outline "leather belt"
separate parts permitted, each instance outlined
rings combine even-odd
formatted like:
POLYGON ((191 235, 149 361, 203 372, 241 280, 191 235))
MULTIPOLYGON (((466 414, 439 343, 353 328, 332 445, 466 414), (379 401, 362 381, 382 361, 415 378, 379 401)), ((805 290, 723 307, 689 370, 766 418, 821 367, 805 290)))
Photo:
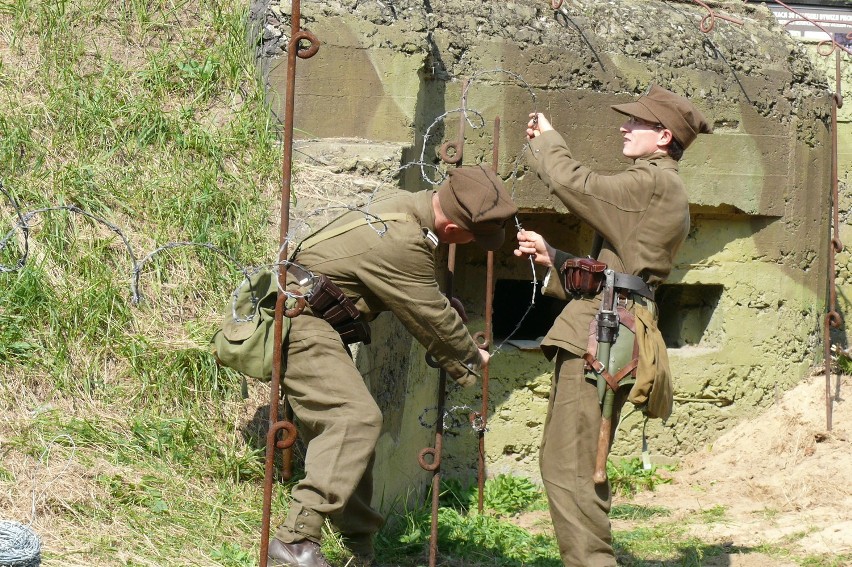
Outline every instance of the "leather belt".
POLYGON ((632 293, 637 294, 652 301, 655 301, 655 290, 650 287, 641 277, 619 272, 614 272, 614 281, 613 286, 619 289, 626 290, 632 293))

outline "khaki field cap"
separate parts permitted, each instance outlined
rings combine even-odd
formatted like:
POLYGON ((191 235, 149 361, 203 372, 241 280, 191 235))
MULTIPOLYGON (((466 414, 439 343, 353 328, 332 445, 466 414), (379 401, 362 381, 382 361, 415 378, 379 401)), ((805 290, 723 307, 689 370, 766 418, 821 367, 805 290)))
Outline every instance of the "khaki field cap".
POLYGON ((499 176, 487 167, 479 165, 451 169, 446 180, 438 190, 439 202, 444 213, 450 221, 473 234, 477 243, 487 250, 497 250, 502 244, 505 237, 504 224, 517 213, 517 209, 499 176))
POLYGON ((662 124, 665 128, 671 131, 675 139, 686 149, 696 138, 699 133, 711 133, 712 129, 702 114, 690 101, 683 97, 656 85, 652 85, 648 92, 632 103, 614 105, 610 107, 623 114, 636 117, 649 122, 662 124))

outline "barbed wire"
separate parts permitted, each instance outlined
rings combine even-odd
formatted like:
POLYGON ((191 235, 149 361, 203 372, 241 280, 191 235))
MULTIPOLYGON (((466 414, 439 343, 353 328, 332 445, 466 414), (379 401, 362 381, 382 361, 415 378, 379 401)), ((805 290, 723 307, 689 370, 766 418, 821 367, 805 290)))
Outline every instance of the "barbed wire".
MULTIPOLYGON (((75 204, 46 207, 24 212, 11 192, 0 181, 0 189, 10 204, 17 219, 15 226, 0 240, 0 254, 4 251, 16 234, 20 234, 22 253, 13 266, 0 264, 0 274, 21 270, 27 263, 30 249, 29 240, 34 217, 57 211, 64 211, 80 215, 105 227, 120 239, 130 261, 130 278, 131 304, 136 305, 142 302, 141 277, 147 264, 160 254, 180 248, 199 248, 220 256, 234 269, 242 274, 242 279, 232 292, 232 315, 235 322, 253 321, 258 300, 252 288, 250 301, 252 310, 248 313, 237 313, 237 299, 246 285, 250 286, 252 278, 264 270, 271 270, 277 277, 281 270, 300 269, 308 273, 304 281, 315 282, 317 277, 292 260, 251 266, 243 264, 221 248, 209 242, 176 241, 163 244, 139 259, 126 233, 120 227, 101 216, 88 212, 75 204)), ((370 192, 364 204, 356 205, 341 202, 314 208, 295 221, 279 248, 279 254, 293 246, 298 249, 299 240, 294 235, 310 229, 310 220, 332 211, 352 212, 357 211, 364 215, 368 225, 381 237, 388 229, 387 223, 369 210, 374 197, 382 188, 393 185, 400 172, 410 167, 418 167, 424 181, 434 186, 443 183, 447 176, 446 171, 425 157, 434 130, 452 114, 459 113, 461 120, 473 129, 483 128, 486 120, 480 111, 468 107, 468 98, 473 86, 489 75, 502 74, 509 76, 529 93, 533 108, 536 109, 537 97, 529 83, 518 73, 498 67, 474 72, 465 82, 462 94, 462 106, 435 117, 424 133, 419 160, 409 162, 389 171, 370 192), (425 168, 432 168, 433 174, 428 176, 425 168)), ((494 350, 493 354, 498 353, 505 344, 520 328, 535 304, 535 292, 537 281, 534 263, 530 258, 533 292, 528 308, 513 330, 494 350)), ((529 144, 525 142, 517 156, 508 181, 514 199, 518 174, 529 144)), ((311 285, 303 292, 281 288, 279 283, 279 290, 290 297, 304 297, 310 293, 311 285)), ((517 230, 523 230, 519 218, 515 214, 514 223, 517 230)), ((463 137, 458 141, 464 143, 463 137)))
POLYGON ((555 8, 554 19, 564 27, 567 28, 566 22, 570 22, 576 29, 583 41, 589 48, 600 66, 602 71, 606 72, 606 69, 602 60, 596 49, 594 47, 583 32, 579 25, 570 17, 566 7, 561 5, 561 0, 560 1, 560 6, 555 8))
POLYGON ((23 252, 21 256, 17 261, 15 267, 9 267, 0 263, 0 273, 15 271, 20 270, 25 264, 29 253, 28 240, 28 226, 15 199, 6 189, 0 178, 0 190, 9 201, 13 208, 18 219, 18 225, 20 228, 13 229, 8 232, 0 242, 0 253, 5 248, 9 239, 15 234, 16 230, 20 230, 23 234, 23 252))
MULTIPOLYGON (((461 107, 444 112, 433 119, 424 132, 419 159, 410 161, 397 168, 389 170, 370 193, 364 206, 341 205, 336 207, 319 207, 303 217, 302 222, 335 208, 344 209, 348 211, 361 211, 367 219, 367 223, 382 237, 388 226, 382 221, 382 230, 375 227, 372 222, 381 220, 369 211, 374 196, 379 190, 393 184, 393 180, 403 171, 411 167, 417 167, 424 182, 432 186, 438 186, 446 180, 447 174, 445 169, 427 159, 426 152, 435 131, 452 114, 460 114, 460 133, 465 123, 473 129, 482 129, 485 125, 484 113, 468 107, 468 100, 471 88, 486 76, 496 74, 507 75, 519 83, 529 94, 534 115, 537 115, 537 97, 533 89, 520 73, 498 67, 474 72, 470 77, 452 76, 453 80, 464 80, 465 84, 462 90, 462 103, 461 107), (426 168, 432 168, 433 175, 427 174, 426 168)), ((513 329, 493 350, 492 356, 497 355, 519 330, 534 307, 538 282, 533 259, 529 258, 532 291, 530 301, 525 311, 513 329)), ((515 197, 518 174, 530 145, 525 141, 517 155, 508 179, 511 197, 515 197)), ((278 252, 280 253, 294 244, 291 230, 278 252)), ((524 230, 516 214, 513 218, 516 231, 524 230)), ((464 143, 462 137, 457 142, 464 143)))
MULTIPOLYGON (((461 435, 456 430, 468 427, 475 433, 487 432, 488 430, 484 420, 479 411, 468 405, 464 404, 462 405, 457 405, 445 410, 441 418, 442 430, 446 435, 455 436, 461 435), (464 418, 458 417, 464 414, 464 418)), ((427 429, 434 430, 438 423, 438 406, 431 406, 423 409, 418 416, 418 420, 421 426, 427 429), (432 413, 436 413, 435 417, 430 421, 427 416, 432 413)))
MULTIPOLYGON (((712 59, 716 60, 720 59, 727 67, 749 104, 754 105, 739 77, 734 68, 721 51, 711 39, 708 34, 713 29, 715 22, 715 17, 723 17, 714 13, 709 7, 703 6, 711 11, 708 15, 703 17, 699 24, 693 24, 703 35, 702 42, 702 46, 706 54, 712 59), (710 24, 708 28, 707 25, 708 17, 710 24)), ((688 15, 673 6, 668 2, 664 2, 663 5, 687 19, 689 19, 688 15)), ((737 23, 742 26, 742 21, 735 20, 733 23, 737 23)))
POLYGON ((7 273, 21 270, 26 264, 28 259, 30 231, 32 227, 31 220, 38 215, 51 212, 66 211, 83 216, 106 227, 121 240, 132 264, 131 273, 131 302, 135 305, 139 304, 143 299, 140 289, 140 276, 145 264, 150 261, 158 254, 164 251, 182 247, 197 247, 206 249, 218 254, 227 260, 248 278, 248 268, 220 248, 210 243, 190 242, 171 242, 159 247, 142 258, 138 260, 130 241, 121 228, 104 218, 89 212, 74 204, 45 207, 23 213, 19 205, 12 195, 0 181, 0 189, 10 202, 18 221, 14 227, 8 231, 0 243, 0 252, 4 251, 14 234, 20 231, 23 236, 21 245, 25 251, 13 266, 0 264, 0 273, 7 273))
POLYGON ((18 567, 38 567, 41 563, 40 559, 41 541, 38 535, 28 526, 12 520, 0 520, 0 565, 6 565, 18 567))
MULTIPOLYGON (((446 179, 446 174, 442 174, 440 182, 434 182, 428 178, 423 170, 423 165, 430 165, 440 172, 438 166, 425 163, 425 152, 429 136, 432 129, 449 115, 456 112, 461 113, 462 119, 474 129, 483 127, 485 122, 483 116, 480 112, 468 108, 468 95, 471 88, 482 76, 491 74, 500 73, 508 75, 522 84, 530 94, 534 116, 538 115, 536 94, 527 81, 519 74, 499 67, 476 72, 466 79, 462 92, 462 107, 444 113, 437 117, 429 126, 425 132, 419 162, 415 163, 421 167, 421 174, 424 180, 433 185, 438 185, 446 179), (473 112, 480 119, 477 126, 468 117, 468 112, 473 112)), ((528 259, 532 276, 532 292, 530 302, 525 311, 511 332, 493 349, 491 356, 496 356, 522 326, 529 314, 535 306, 535 297, 538 284, 533 257, 528 259)), ((513 168, 508 180, 510 184, 510 194, 514 200, 516 192, 516 184, 519 170, 529 148, 529 142, 524 142, 514 162, 513 168)), ((523 228, 517 215, 513 217, 515 228, 520 232, 523 228)), ((414 164, 413 162, 402 167, 414 164)))

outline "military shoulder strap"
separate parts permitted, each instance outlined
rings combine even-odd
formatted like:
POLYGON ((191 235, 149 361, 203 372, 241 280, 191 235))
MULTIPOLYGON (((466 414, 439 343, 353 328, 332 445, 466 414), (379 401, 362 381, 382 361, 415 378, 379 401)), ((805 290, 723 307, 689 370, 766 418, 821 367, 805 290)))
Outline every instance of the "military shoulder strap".
POLYGON ((365 216, 361 218, 334 228, 324 228, 301 241, 296 250, 303 250, 329 239, 340 235, 371 222, 382 223, 382 222, 406 220, 408 218, 413 218, 409 213, 387 213, 380 216, 365 216))

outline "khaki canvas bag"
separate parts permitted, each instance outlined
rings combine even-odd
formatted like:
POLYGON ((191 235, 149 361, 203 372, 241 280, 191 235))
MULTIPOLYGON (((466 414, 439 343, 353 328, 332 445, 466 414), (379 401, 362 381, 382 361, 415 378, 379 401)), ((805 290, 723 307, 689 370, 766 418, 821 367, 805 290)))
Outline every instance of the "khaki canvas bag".
POLYGON ((642 410, 644 414, 651 418, 658 418, 665 420, 671 415, 673 406, 673 394, 672 377, 665 343, 654 316, 650 311, 641 305, 635 304, 634 309, 636 340, 638 344, 638 365, 636 371, 636 380, 627 399, 642 410))
MULTIPOLYGON (((221 364, 254 378, 267 381, 271 379, 274 347, 274 330, 275 308, 278 292, 277 275, 268 269, 263 269, 249 277, 249 281, 240 287, 235 301, 228 304, 224 311, 222 327, 214 335, 211 340, 214 355, 221 364), (233 317, 235 312, 238 318, 233 317)), ((283 335, 281 340, 286 340, 292 320, 282 316, 283 335)), ((284 308, 292 308, 296 302, 296 298, 288 298, 284 308)))

